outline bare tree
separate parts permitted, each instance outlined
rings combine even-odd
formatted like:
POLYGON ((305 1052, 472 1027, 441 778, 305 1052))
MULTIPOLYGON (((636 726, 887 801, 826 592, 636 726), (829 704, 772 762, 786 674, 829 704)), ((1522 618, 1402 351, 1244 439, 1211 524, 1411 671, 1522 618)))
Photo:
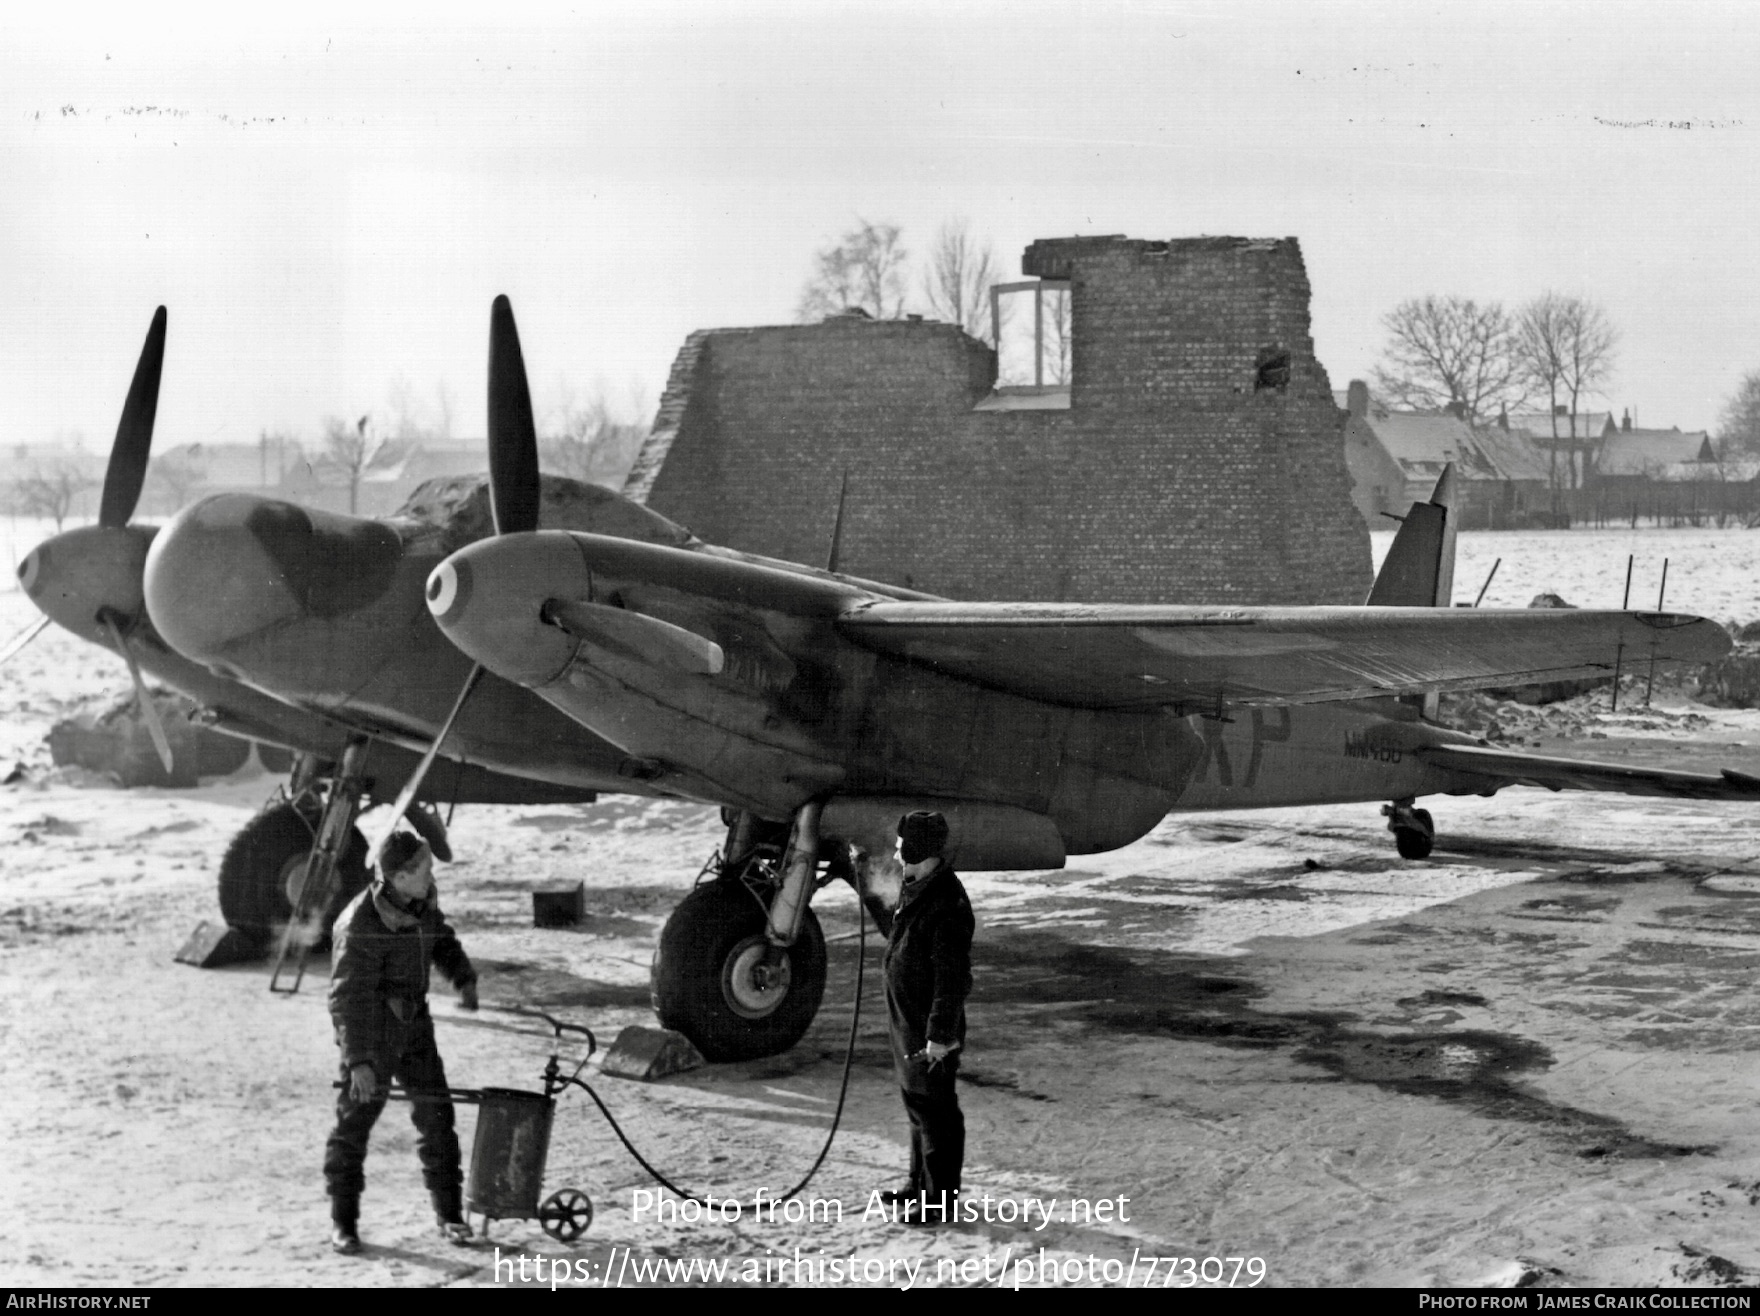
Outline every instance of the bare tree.
POLYGON ((1468 297, 1431 295, 1403 301, 1382 319, 1388 337, 1381 364, 1371 374, 1377 391, 1385 399, 1416 410, 1438 410, 1454 405, 1470 423, 1477 424, 1495 416, 1500 408, 1517 405, 1524 396, 1524 377, 1516 358, 1514 325, 1500 302, 1479 303, 1468 297))
POLYGON ((629 410, 614 405, 601 385, 583 398, 565 381, 559 388, 559 400, 548 413, 540 439, 540 459, 545 470, 585 482, 619 487, 648 429, 639 418, 646 410, 646 399, 639 387, 632 389, 629 410))
POLYGON ((1720 420, 1716 444, 1720 456, 1728 457, 1737 454, 1760 455, 1760 369, 1744 375, 1731 397, 1726 400, 1720 420))
POLYGON ((860 309, 876 319, 900 318, 905 312, 907 252, 901 242, 901 227, 895 224, 858 220, 857 227, 846 233, 837 244, 815 254, 813 271, 803 288, 797 308, 797 320, 808 324, 849 309, 860 309))
POLYGON ((59 533, 80 494, 100 483, 87 473, 76 456, 68 453, 49 457, 38 457, 31 460, 25 473, 10 481, 6 491, 8 504, 16 515, 52 518, 59 533))
POLYGON ((1599 306, 1582 298, 1548 291, 1525 305, 1517 318, 1516 358, 1530 386, 1548 396, 1553 438, 1550 481, 1555 498, 1562 484, 1557 471, 1558 427, 1561 394, 1568 397, 1570 450, 1567 454, 1569 487, 1575 489, 1582 482, 1575 449, 1580 438, 1577 423, 1580 401, 1585 394, 1597 392, 1611 373, 1619 335, 1599 306))
POLYGON ((325 418, 320 451, 314 464, 316 470, 329 478, 332 483, 348 489, 348 507, 351 514, 357 512, 359 485, 369 473, 394 465, 403 456, 403 448, 372 423, 370 416, 364 415, 352 423, 334 416, 325 418))
POLYGON ((571 386, 565 383, 560 388, 560 400, 552 409, 540 437, 540 456, 545 469, 577 480, 588 481, 596 450, 614 423, 609 403, 603 391, 597 389, 582 400, 571 386))
POLYGON ((1058 289, 1044 293, 1042 352, 1047 383, 1067 386, 1071 380, 1071 350, 1072 342, 1071 299, 1069 289, 1058 289))
POLYGON ((960 327, 968 334, 980 339, 990 337, 989 291, 1000 280, 991 246, 972 237, 967 220, 961 218, 945 222, 937 232, 923 280, 923 295, 934 317, 960 327))

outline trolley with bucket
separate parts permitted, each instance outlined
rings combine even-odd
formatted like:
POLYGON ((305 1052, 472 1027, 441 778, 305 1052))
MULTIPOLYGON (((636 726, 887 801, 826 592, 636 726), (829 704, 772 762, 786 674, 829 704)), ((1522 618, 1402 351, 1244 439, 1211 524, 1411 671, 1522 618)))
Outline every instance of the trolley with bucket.
POLYGON ((566 1187, 540 1200, 558 1094, 571 1084, 584 1087, 577 1077, 596 1050, 595 1034, 585 1026, 564 1023, 541 1011, 518 1007, 488 1007, 542 1019, 552 1028, 554 1045, 543 1073, 543 1091, 493 1087, 412 1090, 394 1083, 389 1092, 390 1099, 475 1105, 478 1113, 465 1190, 465 1210, 484 1217, 484 1234, 491 1220, 536 1219, 546 1234, 565 1243, 580 1237, 592 1223, 593 1205, 585 1192, 566 1187), (559 1055, 564 1032, 579 1034, 586 1039, 587 1051, 570 1076, 562 1076, 559 1055))

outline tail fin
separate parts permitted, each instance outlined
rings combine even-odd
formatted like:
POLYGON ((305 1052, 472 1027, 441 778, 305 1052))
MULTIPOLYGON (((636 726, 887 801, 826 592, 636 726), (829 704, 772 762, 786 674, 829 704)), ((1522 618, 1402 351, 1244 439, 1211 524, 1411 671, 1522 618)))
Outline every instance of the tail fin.
POLYGON ((1451 606, 1455 556, 1456 530, 1453 508, 1455 480, 1453 463, 1446 465, 1428 503, 1413 503, 1396 534, 1366 601, 1366 606, 1400 606, 1445 607, 1451 606))

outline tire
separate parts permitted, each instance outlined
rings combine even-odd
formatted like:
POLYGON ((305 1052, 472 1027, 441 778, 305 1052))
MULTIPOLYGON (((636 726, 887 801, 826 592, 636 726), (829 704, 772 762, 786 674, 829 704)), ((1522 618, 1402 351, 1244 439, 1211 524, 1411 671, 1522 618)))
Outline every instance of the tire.
MULTIPOLYGON (((217 894, 224 922, 265 948, 293 913, 287 885, 310 853, 316 822, 293 804, 279 804, 257 815, 234 836, 221 861, 217 894)), ((352 829, 337 866, 339 891, 324 913, 320 931, 326 939, 339 912, 368 884, 367 843, 357 827, 352 829)))
POLYGON ((1434 826, 1432 817, 1427 810, 1414 809, 1411 816, 1422 824, 1422 828, 1397 828, 1394 832, 1397 850, 1401 857, 1408 859, 1423 859, 1429 857, 1434 847, 1434 826))
POLYGON ((768 1000, 742 974, 763 955, 766 911, 741 882, 720 880, 697 887, 679 904, 663 927, 651 970, 652 1002, 662 1026, 685 1034, 708 1061, 725 1062, 754 1059, 786 1051, 803 1036, 818 1011, 826 980, 826 949, 819 922, 810 908, 805 912, 800 934, 785 956, 787 986, 768 1000))

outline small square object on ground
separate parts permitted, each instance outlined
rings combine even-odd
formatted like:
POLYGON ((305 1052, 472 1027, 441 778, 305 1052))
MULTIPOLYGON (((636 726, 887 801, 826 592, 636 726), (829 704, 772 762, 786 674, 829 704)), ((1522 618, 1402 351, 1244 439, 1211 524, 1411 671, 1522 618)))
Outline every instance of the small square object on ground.
POLYGON ((584 883, 578 882, 572 885, 539 888, 532 891, 533 926, 541 928, 575 926, 586 921, 584 883))

